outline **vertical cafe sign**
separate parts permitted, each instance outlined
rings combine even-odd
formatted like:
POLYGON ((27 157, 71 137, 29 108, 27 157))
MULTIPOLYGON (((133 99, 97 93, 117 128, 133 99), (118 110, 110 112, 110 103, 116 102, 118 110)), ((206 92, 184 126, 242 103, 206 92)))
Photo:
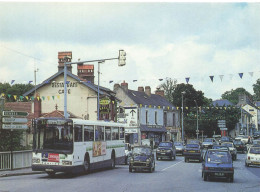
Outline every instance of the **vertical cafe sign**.
POLYGON ((102 100, 101 98, 99 103, 100 105, 100 109, 99 110, 100 114, 109 114, 110 110, 109 106, 110 102, 111 102, 109 98, 102 98, 102 100))

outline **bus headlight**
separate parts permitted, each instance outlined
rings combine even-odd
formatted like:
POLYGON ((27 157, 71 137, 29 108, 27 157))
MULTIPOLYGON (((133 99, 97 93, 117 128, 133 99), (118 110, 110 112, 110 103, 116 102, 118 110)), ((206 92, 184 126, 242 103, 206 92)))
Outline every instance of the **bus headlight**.
POLYGON ((36 163, 40 163, 40 158, 34 158, 36 157, 32 158, 32 162, 33 164, 36 163))
POLYGON ((72 161, 68 161, 64 160, 62 161, 62 165, 72 165, 72 161))

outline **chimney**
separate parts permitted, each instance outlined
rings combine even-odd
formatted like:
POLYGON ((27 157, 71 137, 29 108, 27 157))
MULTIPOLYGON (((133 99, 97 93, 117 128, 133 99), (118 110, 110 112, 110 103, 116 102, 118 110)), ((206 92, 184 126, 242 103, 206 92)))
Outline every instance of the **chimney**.
POLYGON ((34 116, 35 118, 39 118, 41 115, 41 99, 38 100, 37 97, 39 97, 39 94, 36 94, 36 98, 34 100, 34 116))
POLYGON ((123 90, 127 93, 128 91, 128 83, 126 83, 125 80, 122 84, 121 82, 121 86, 123 90))
POLYGON ((77 73, 80 78, 83 79, 88 82, 89 81, 94 84, 94 77, 95 79, 94 72, 94 65, 90 64, 91 65, 85 65, 82 63, 78 64, 77 65, 77 73))
POLYGON ((139 88, 138 86, 138 92, 144 92, 144 87, 140 86, 139 88))
POLYGON ((114 91, 115 93, 120 86, 119 84, 114 84, 113 92, 114 91))
POLYGON ((164 97, 164 90, 160 90, 158 87, 157 90, 155 92, 156 95, 160 95, 160 96, 164 97))
MULTIPOLYGON (((71 62, 72 58, 72 52, 70 51, 66 51, 68 52, 58 52, 58 71, 60 71, 64 69, 64 63, 67 62, 71 62)), ((71 65, 67 65, 67 70, 71 72, 72 74, 72 67, 71 65)))
POLYGON ((150 86, 145 86, 145 92, 150 98, 151 94, 151 90, 150 86))

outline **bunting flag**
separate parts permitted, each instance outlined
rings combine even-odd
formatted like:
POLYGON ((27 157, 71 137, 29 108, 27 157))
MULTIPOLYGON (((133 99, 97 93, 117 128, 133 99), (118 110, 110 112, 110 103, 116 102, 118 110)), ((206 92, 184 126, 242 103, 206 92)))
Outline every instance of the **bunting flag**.
POLYGON ((30 84, 34 81, 29 81, 28 84, 30 84))
POLYGON ((133 80, 133 82, 137 82, 137 80, 133 80))
POLYGON ((113 83, 113 80, 110 80, 109 82, 110 84, 113 83))
POLYGON ((14 80, 12 80, 11 83, 11 85, 16 81, 14 80))
POLYGON ((21 96, 18 98, 22 101, 24 97, 22 96, 21 96))
POLYGON ((53 97, 52 95, 53 101, 55 99, 54 95, 53 97))
POLYGON ((57 98, 60 99, 60 95, 57 95, 57 98))
POLYGON ((29 100, 29 97, 27 96, 25 96, 26 100, 29 100))
POLYGON ((221 82, 222 82, 224 75, 219 75, 221 82))
POLYGON ((159 81, 163 81, 163 79, 158 79, 159 81))
POLYGON ((40 99, 39 95, 37 98, 38 102, 40 99))
POLYGON ((209 76, 212 82, 213 82, 214 76, 209 76))
POLYGON ((70 82, 71 81, 66 81, 66 84, 69 84, 70 82))
POLYGON ((51 81, 47 80, 46 79, 45 84, 47 84, 51 81))
POLYGON ((243 73, 239 73, 240 78, 242 79, 243 75, 243 73))
POLYGON ((7 95, 10 100, 11 95, 12 94, 9 94, 7 95))
POLYGON ((17 99, 17 95, 13 95, 14 99, 16 100, 17 99))
POLYGON ((42 96, 42 99, 45 100, 45 98, 46 97, 42 96))
POLYGON ((48 102, 50 100, 50 96, 47 96, 48 102))
POLYGON ((253 77, 253 73, 255 72, 249 72, 249 74, 252 78, 253 77))
POLYGON ((233 77, 233 74, 229 74, 230 78, 231 81, 233 77))
POLYGON ((187 85, 189 83, 190 77, 187 77, 185 78, 186 80, 187 85))

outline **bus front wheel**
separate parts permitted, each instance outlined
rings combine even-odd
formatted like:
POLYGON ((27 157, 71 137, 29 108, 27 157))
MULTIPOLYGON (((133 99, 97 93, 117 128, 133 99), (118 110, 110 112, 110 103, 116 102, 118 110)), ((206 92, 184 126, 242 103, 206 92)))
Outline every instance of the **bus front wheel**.
POLYGON ((115 153, 113 152, 111 156, 111 168, 114 169, 115 167, 115 153))

